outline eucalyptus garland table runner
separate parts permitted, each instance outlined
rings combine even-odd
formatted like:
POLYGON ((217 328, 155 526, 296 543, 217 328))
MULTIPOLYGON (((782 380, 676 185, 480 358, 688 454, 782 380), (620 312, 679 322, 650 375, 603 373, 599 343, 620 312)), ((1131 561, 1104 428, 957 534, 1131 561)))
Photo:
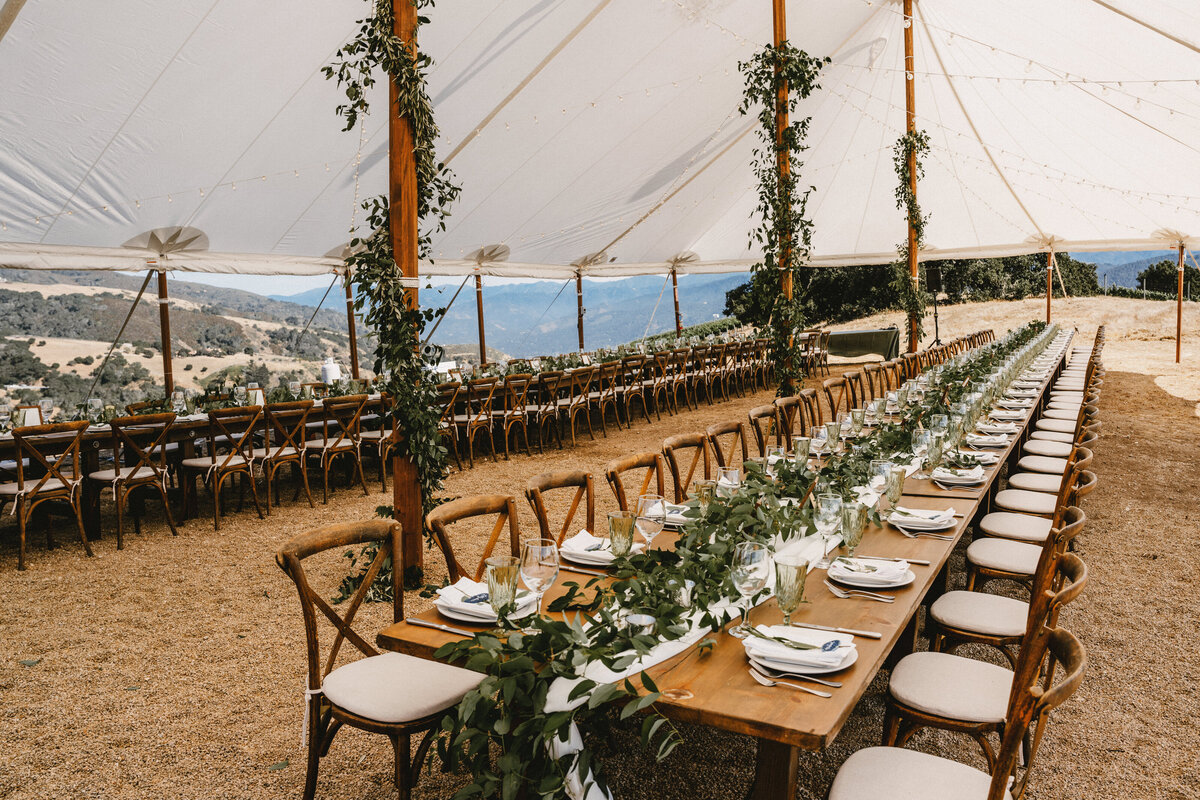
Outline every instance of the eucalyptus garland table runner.
MULTIPOLYGON (((921 428, 931 414, 960 409, 965 399, 980 413, 1016 373, 1050 344, 1055 331, 1034 322, 996 342, 952 359, 939 369, 925 400, 853 443, 848 452, 831 458, 815 472, 805 464, 779 462, 773 479, 752 464, 739 491, 712 501, 705 516, 686 524, 672 550, 656 550, 615 561, 610 578, 566 582, 547 610, 564 613, 521 620, 522 631, 507 626, 443 645, 433 655, 484 672, 487 676, 447 719, 438 754, 449 767, 466 766, 475 778, 458 796, 510 796, 522 786, 528 796, 598 798, 608 796, 580 731, 610 702, 623 701, 622 717, 659 705, 669 705, 673 717, 688 719, 686 699, 664 697, 645 670, 691 649, 702 654, 713 647, 710 631, 721 628, 732 614, 734 590, 729 577, 730 555, 738 542, 759 540, 781 551, 802 549, 810 559, 824 551, 809 535, 814 529, 811 508, 795 499, 809 496, 817 479, 844 496, 874 500, 867 481, 870 461, 881 456, 912 462, 912 432, 921 428), (629 627, 625 615, 635 611, 655 618, 653 631, 629 627), (679 589, 691 582, 690 603, 682 604, 679 589), (493 764, 488 751, 495 744, 503 755, 493 764)), ((642 725, 643 740, 665 757, 679 738, 665 718, 650 713, 642 725)), ((952 510, 961 521, 954 526, 954 538, 961 534, 977 502, 950 498, 916 506, 952 510)), ((431 655, 391 628, 380 635, 381 645, 431 655)), ((935 571, 945 562, 953 543, 921 541, 935 571)), ((725 727, 757 735, 763 733, 751 719, 725 727)), ((806 746, 812 740, 773 730, 779 741, 806 746)), ((848 715, 852 703, 836 713, 848 715)))

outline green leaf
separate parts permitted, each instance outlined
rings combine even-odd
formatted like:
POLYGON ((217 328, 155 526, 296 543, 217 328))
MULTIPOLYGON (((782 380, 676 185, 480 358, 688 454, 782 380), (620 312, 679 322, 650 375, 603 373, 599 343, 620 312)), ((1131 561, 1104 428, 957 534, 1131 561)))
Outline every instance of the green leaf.
POLYGON ((41 663, 42 659, 40 657, 35 659, 23 659, 18 662, 23 666, 28 667, 32 667, 37 665, 41 663))
POLYGON ((288 758, 283 760, 272 764, 267 767, 267 771, 278 771, 284 769, 289 766, 289 762, 288 758))

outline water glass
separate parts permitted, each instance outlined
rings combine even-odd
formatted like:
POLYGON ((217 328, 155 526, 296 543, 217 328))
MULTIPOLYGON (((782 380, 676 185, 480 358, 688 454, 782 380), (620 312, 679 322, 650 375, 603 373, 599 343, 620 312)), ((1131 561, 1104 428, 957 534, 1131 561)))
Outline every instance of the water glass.
POLYGON ((861 433, 865 423, 866 412, 865 408, 857 408, 850 411, 850 430, 852 435, 856 437, 861 433))
POLYGON ((538 608, 540 608, 542 598, 546 590, 552 586, 559 572, 559 557, 558 548, 552 539, 529 539, 522 543, 520 570, 520 576, 526 587, 538 597, 538 608))
POLYGON ((866 508, 863 504, 856 501, 851 501, 843 504, 841 514, 841 536, 849 556, 853 557, 861 541, 864 532, 866 520, 866 508))
POLYGON ((504 618, 514 607, 518 579, 520 572, 520 560, 512 556, 493 556, 485 559, 485 575, 488 588, 489 604, 499 620, 504 618))
POLYGON ((881 494, 885 491, 889 472, 893 465, 890 461, 881 459, 871 460, 869 467, 869 488, 873 491, 881 494))
POLYGON ((718 469, 718 477, 717 490, 724 497, 729 497, 736 493, 741 484, 741 478, 740 469, 736 467, 722 467, 718 469))
POLYGON ((930 416, 930 429, 933 431, 944 431, 948 428, 949 422, 949 417, 945 414, 935 414, 930 416))
POLYGON ((852 432, 852 417, 850 412, 844 412, 838 415, 839 431, 841 437, 849 437, 852 432))
POLYGON ((792 615, 804 600, 805 583, 808 571, 808 559, 795 554, 779 554, 773 558, 776 578, 775 593, 778 606, 783 615, 784 626, 790 626, 792 615))
POLYGON ((802 464, 806 463, 812 449, 812 439, 805 436, 796 435, 792 437, 792 454, 793 458, 798 464, 802 464))
POLYGON ((87 411, 89 422, 96 424, 100 423, 103 418, 103 401, 99 398, 89 398, 87 402, 87 411))
POLYGON ((890 508, 894 508, 902 496, 904 483, 906 476, 906 468, 902 465, 893 465, 889 471, 888 478, 885 488, 885 495, 890 508))
POLYGON ((925 455, 928 449, 930 438, 930 434, 928 430, 920 429, 913 431, 911 439, 911 450, 914 456, 920 457, 925 455))
POLYGON ((182 414, 186 412, 186 397, 185 392, 181 389, 176 389, 172 394, 172 409, 177 414, 182 414))
POLYGON ((841 428, 840 422, 827 422, 824 426, 826 433, 826 444, 831 454, 837 451, 841 428))
POLYGON ((6 401, 0 403, 0 432, 9 430, 12 412, 10 403, 6 401))
POLYGON ((843 503, 842 498, 839 494, 827 493, 818 496, 814 520, 822 543, 822 556, 816 564, 817 568, 827 569, 831 562, 826 552, 830 544, 837 535, 841 520, 841 514, 843 503))
POLYGON ((664 497, 654 494, 645 494, 640 496, 637 503, 636 526, 645 541, 648 550, 653 540, 665 527, 666 508, 664 497))
POLYGON ((611 551, 615 557, 625 557, 631 552, 635 524, 635 516, 633 512, 627 511, 616 511, 608 513, 608 519, 610 546, 611 551))
POLYGON ((931 472, 940 465, 944 451, 944 444, 946 439, 946 435, 944 431, 931 432, 930 441, 927 450, 925 462, 925 469, 931 472))
POLYGON ((51 398, 40 398, 38 402, 41 412, 42 424, 50 423, 55 401, 51 398))
POLYGON ((234 399, 238 405, 244 405, 247 398, 247 390, 245 386, 234 386, 233 393, 234 399))
POLYGON ((740 624, 730 629, 729 633, 738 638, 743 638, 748 635, 748 616, 750 609, 751 598, 765 588, 770 572, 771 559, 767 547, 763 544, 755 542, 741 542, 734 547, 731 569, 731 579, 736 589, 745 601, 745 606, 740 624))
POLYGON ((814 454, 818 456, 826 449, 826 446, 829 442, 828 435, 824 427, 814 427, 811 445, 814 454))

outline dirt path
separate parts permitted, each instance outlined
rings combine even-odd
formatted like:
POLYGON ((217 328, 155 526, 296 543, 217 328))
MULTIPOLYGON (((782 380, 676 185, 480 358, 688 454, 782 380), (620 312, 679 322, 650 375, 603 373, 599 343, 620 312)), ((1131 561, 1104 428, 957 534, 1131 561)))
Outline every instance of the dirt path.
MULTIPOLYGON (((303 676, 302 631, 294 589, 273 563, 273 551, 290 536, 316 525, 371 516, 381 496, 374 466, 367 467, 371 495, 340 487, 329 505, 310 509, 285 497, 283 510, 261 522, 249 510, 231 515, 219 533, 203 518, 191 520, 176 539, 154 518, 117 553, 111 535, 97 543, 98 558, 86 559, 77 543, 59 533, 60 549, 48 553, 35 535, 28 572, 15 572, 14 524, 7 515, 0 524, 0 632, 5 644, 0 666, 0 798, 297 798, 303 782, 303 757, 299 745, 303 676)), ((1195 446, 1200 429, 1191 401, 1170 396, 1149 376, 1109 367, 1102 407, 1104 426, 1095 464, 1101 483, 1085 505, 1090 519, 1079 546, 1092 572, 1088 592, 1063 618, 1088 648, 1092 667, 1082 690, 1055 719, 1036 767, 1032 798, 1189 798, 1200 781, 1197 687, 1200 683, 1193 590, 1200 533, 1195 501, 1200 472, 1195 446)), ((754 768, 752 740, 687 727, 685 742, 664 766, 641 758, 636 742, 618 729, 604 757, 623 798, 740 798, 754 768)), ((747 409, 771 399, 762 393, 616 432, 570 449, 494 463, 485 458, 474 470, 452 475, 447 486, 452 493, 519 492, 530 475, 571 466, 599 473, 606 461, 625 452, 658 448, 665 436, 744 416, 747 409)), ((382 738, 345 730, 322 767, 321 798, 382 798, 392 796, 390 749, 382 738)), ((885 681, 881 678, 865 698, 832 749, 805 758, 798 798, 823 797, 834 770, 853 749, 879 742, 885 681)), ((461 776, 425 775, 420 781, 420 798, 446 798, 464 782, 461 776)), ((945 736, 919 738, 922 749, 979 759, 945 736)), ((347 568, 337 553, 319 571, 331 589, 347 568)), ((364 630, 384 625, 384 609, 371 608, 364 630)), ((611 494, 600 479, 598 513, 612 505, 611 494)))

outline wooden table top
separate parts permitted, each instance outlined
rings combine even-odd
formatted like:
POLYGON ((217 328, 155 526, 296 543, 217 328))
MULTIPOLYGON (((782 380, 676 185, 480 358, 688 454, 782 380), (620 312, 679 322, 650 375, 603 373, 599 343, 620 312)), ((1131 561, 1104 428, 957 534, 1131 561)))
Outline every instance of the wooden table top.
MULTIPOLYGON (((667 716, 809 750, 822 749, 831 743, 903 634, 970 522, 987 498, 1000 470, 998 466, 989 469, 986 484, 976 490, 946 490, 914 484, 915 492, 908 493, 908 483, 900 504, 917 509, 954 509, 958 516, 949 541, 925 537, 910 539, 889 525, 867 527, 858 554, 928 560, 930 566, 912 565, 915 582, 896 590, 881 590, 897 599, 890 604, 861 599, 836 599, 824 584, 826 570, 812 570, 806 582, 806 603, 793 616, 793 622, 875 631, 883 635, 879 640, 855 636, 858 658, 849 668, 825 677, 844 683, 826 699, 782 687, 762 687, 750 677, 742 643, 722 630, 710 635, 717 642, 706 654, 694 647, 646 671, 664 693, 656 707, 667 716)), ((440 645, 461 639, 456 635, 402 621, 384 629, 376 636, 379 647, 429 659, 440 645)), ((753 610, 750 622, 771 624, 783 619, 773 597, 753 610)), ((486 627, 448 619, 431 609, 414 617, 471 631, 484 631, 486 627)), ((556 584, 546 595, 548 602, 562 595, 564 581, 584 583, 589 577, 562 571, 556 584)), ((1019 433, 1001 453, 1001 464, 1025 437, 1019 433)))

